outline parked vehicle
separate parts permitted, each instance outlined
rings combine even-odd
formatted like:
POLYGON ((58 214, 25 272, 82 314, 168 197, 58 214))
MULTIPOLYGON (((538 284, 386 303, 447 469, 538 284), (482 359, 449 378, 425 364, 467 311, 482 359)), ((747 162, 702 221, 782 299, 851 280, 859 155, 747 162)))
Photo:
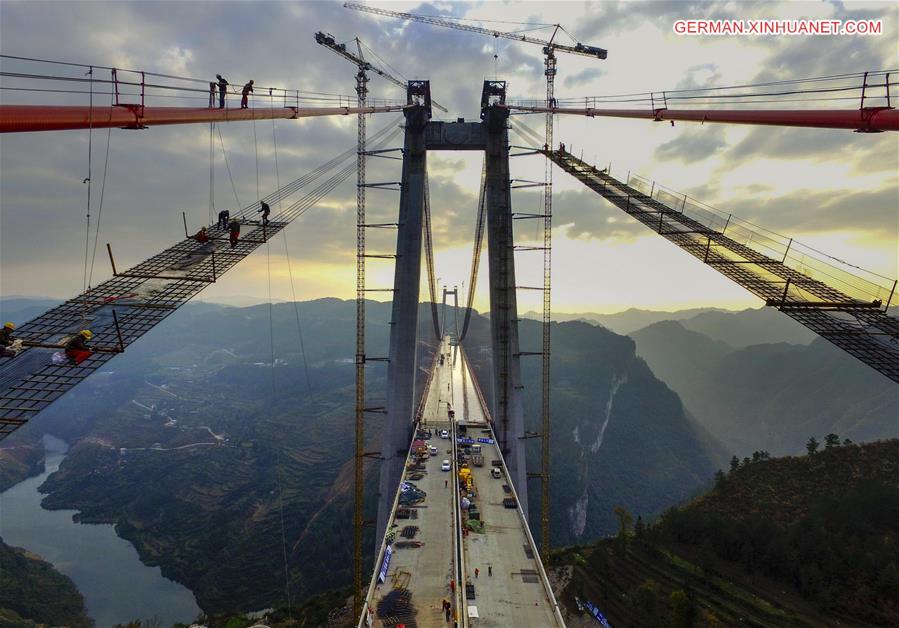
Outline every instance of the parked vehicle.
POLYGON ((441 464, 441 470, 446 472, 450 471, 450 462, 448 459, 444 459, 441 464))
POLYGON ((491 470, 491 476, 495 479, 500 479, 502 476, 502 470, 498 467, 493 467, 491 470))
POLYGON ((448 430, 444 430, 446 429, 440 431, 440 438, 444 439, 448 439, 449 438, 449 434, 448 430))
POLYGON ((438 450, 436 446, 432 445, 429 445, 429 453, 431 456, 435 456, 438 454, 438 450))
POLYGON ((481 467, 484 465, 484 459, 482 454, 478 453, 473 453, 471 456, 471 460, 474 466, 481 467))

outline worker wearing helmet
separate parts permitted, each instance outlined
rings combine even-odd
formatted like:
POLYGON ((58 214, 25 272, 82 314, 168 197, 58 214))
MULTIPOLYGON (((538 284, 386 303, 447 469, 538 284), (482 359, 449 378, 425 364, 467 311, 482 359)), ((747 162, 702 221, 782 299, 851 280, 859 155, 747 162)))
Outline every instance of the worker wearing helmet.
POLYGON ((12 332, 15 328, 15 324, 11 322, 6 322, 0 332, 0 357, 13 357, 17 354, 10 348, 15 340, 12 335, 12 332))
POLYGON ((90 330, 85 329, 76 334, 66 343, 65 350, 66 355, 75 365, 79 365, 85 360, 93 354, 88 342, 94 336, 90 330))

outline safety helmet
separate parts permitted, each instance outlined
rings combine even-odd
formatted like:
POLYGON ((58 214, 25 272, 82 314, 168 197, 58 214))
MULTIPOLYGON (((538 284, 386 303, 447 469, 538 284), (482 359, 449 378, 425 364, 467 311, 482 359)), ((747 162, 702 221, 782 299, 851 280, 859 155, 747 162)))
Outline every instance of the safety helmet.
POLYGON ((93 335, 91 331, 86 329, 80 332, 80 333, 85 339, 89 340, 91 339, 93 335))
POLYGON ((207 227, 205 226, 204 225, 201 229, 201 231, 205 232, 207 231, 207 227))
POLYGON ((4 324, 4 328, 12 330, 15 329, 15 324, 12 322, 7 322, 4 324))

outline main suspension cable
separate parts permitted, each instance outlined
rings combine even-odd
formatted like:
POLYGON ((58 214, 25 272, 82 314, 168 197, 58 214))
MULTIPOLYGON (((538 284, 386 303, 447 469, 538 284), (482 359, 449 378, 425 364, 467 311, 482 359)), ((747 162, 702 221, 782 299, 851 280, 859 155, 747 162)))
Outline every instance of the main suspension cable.
POLYGON ((479 200, 478 203, 478 210, 473 248, 472 261, 467 299, 462 331, 459 339, 460 343, 466 336, 469 328, 479 269, 479 263, 481 254, 486 215, 485 195, 486 187, 486 160, 482 166, 479 200))

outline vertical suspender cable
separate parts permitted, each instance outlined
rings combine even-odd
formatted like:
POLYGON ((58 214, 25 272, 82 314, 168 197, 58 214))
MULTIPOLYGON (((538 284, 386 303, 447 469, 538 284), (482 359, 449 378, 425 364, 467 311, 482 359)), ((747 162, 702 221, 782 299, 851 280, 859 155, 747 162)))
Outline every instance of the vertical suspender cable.
POLYGON ((242 206, 238 196, 230 166, 226 151, 220 126, 215 126, 219 138, 224 160, 231 184, 234 196, 237 203, 237 209, 241 208, 242 206))
POLYGON ((260 198, 259 166, 258 149, 258 145, 256 123, 255 113, 254 112, 253 123, 254 145, 255 164, 256 184, 256 201, 258 202, 260 198))
MULTIPOLYGON (((289 565, 287 551, 283 501, 283 488, 280 477, 280 460, 278 466, 279 502, 279 509, 286 598, 289 618, 292 622, 292 604, 289 575, 289 565)), ((275 361, 275 356, 273 330, 273 312, 271 278, 271 258, 270 243, 266 242, 268 281, 269 318, 272 367, 272 393, 273 401, 276 396, 274 375, 275 361)), ((276 189, 280 191, 279 169, 277 159, 277 147, 275 127, 275 121, 272 117, 273 144, 275 163, 276 189)), ((256 165, 257 179, 257 200, 259 196, 258 161, 258 147, 257 149, 257 161, 256 165)), ((271 89, 269 93, 271 107, 273 108, 271 89)), ((256 132, 254 119, 254 145, 256 132)), ((281 200, 279 195, 279 212, 281 207, 281 200)), ((291 275, 291 290, 293 288, 291 275)), ((293 306, 296 307, 295 297, 293 306)), ((286 233, 285 234, 285 248, 286 246, 286 233)), ((282 232, 287 232, 283 228, 282 232)))
POLYGON ((87 73, 90 77, 89 82, 89 124, 88 147, 88 175, 84 181, 87 185, 87 200, 86 223, 83 277, 83 292, 87 290, 88 261, 90 228, 91 196, 92 160, 92 140, 93 118, 93 67, 91 66, 87 73))
POLYGON ((467 298, 462 330, 459 339, 460 344, 466 336, 469 326, 474 297, 476 288, 479 263, 482 247, 483 237, 486 215, 485 207, 486 173, 486 160, 482 167, 479 201, 475 235, 473 249, 472 264, 469 282, 469 288, 467 298))
POLYGON ((214 135, 215 123, 211 121, 210 127, 209 160, 210 158, 209 173, 209 209, 208 224, 212 225, 213 218, 215 215, 214 188, 214 135))
MULTIPOLYGON (((107 132, 107 141, 105 154, 103 174, 100 193, 92 254, 87 280, 88 288, 92 285, 92 278, 95 262, 97 249, 105 195, 105 187, 107 179, 110 149, 112 127, 108 127, 107 132)), ((114 99, 114 93, 111 86, 111 92, 110 97, 114 99)), ((110 110, 110 116, 112 115, 110 110)))
POLYGON ((424 188, 424 202, 423 204, 425 248, 426 252, 426 263, 428 275, 428 282, 431 307, 432 321, 436 339, 439 343, 442 338, 442 330, 438 318, 436 299, 437 294, 436 289, 435 269, 433 253, 433 245, 431 216, 429 200, 429 192, 427 175, 425 175, 424 188))
MULTIPOLYGON (((286 229, 281 229, 282 233, 287 267, 297 330, 300 351, 302 356, 307 389, 307 400, 310 404, 314 403, 307 355, 305 349, 301 323, 292 272, 291 260, 287 240, 286 229)), ((283 212, 283 196, 281 192, 277 144, 276 123, 274 117, 272 117, 273 150, 274 154, 276 182, 276 188, 279 192, 277 198, 279 214, 283 212)), ((273 97, 270 89, 270 107, 274 110, 273 97)))

